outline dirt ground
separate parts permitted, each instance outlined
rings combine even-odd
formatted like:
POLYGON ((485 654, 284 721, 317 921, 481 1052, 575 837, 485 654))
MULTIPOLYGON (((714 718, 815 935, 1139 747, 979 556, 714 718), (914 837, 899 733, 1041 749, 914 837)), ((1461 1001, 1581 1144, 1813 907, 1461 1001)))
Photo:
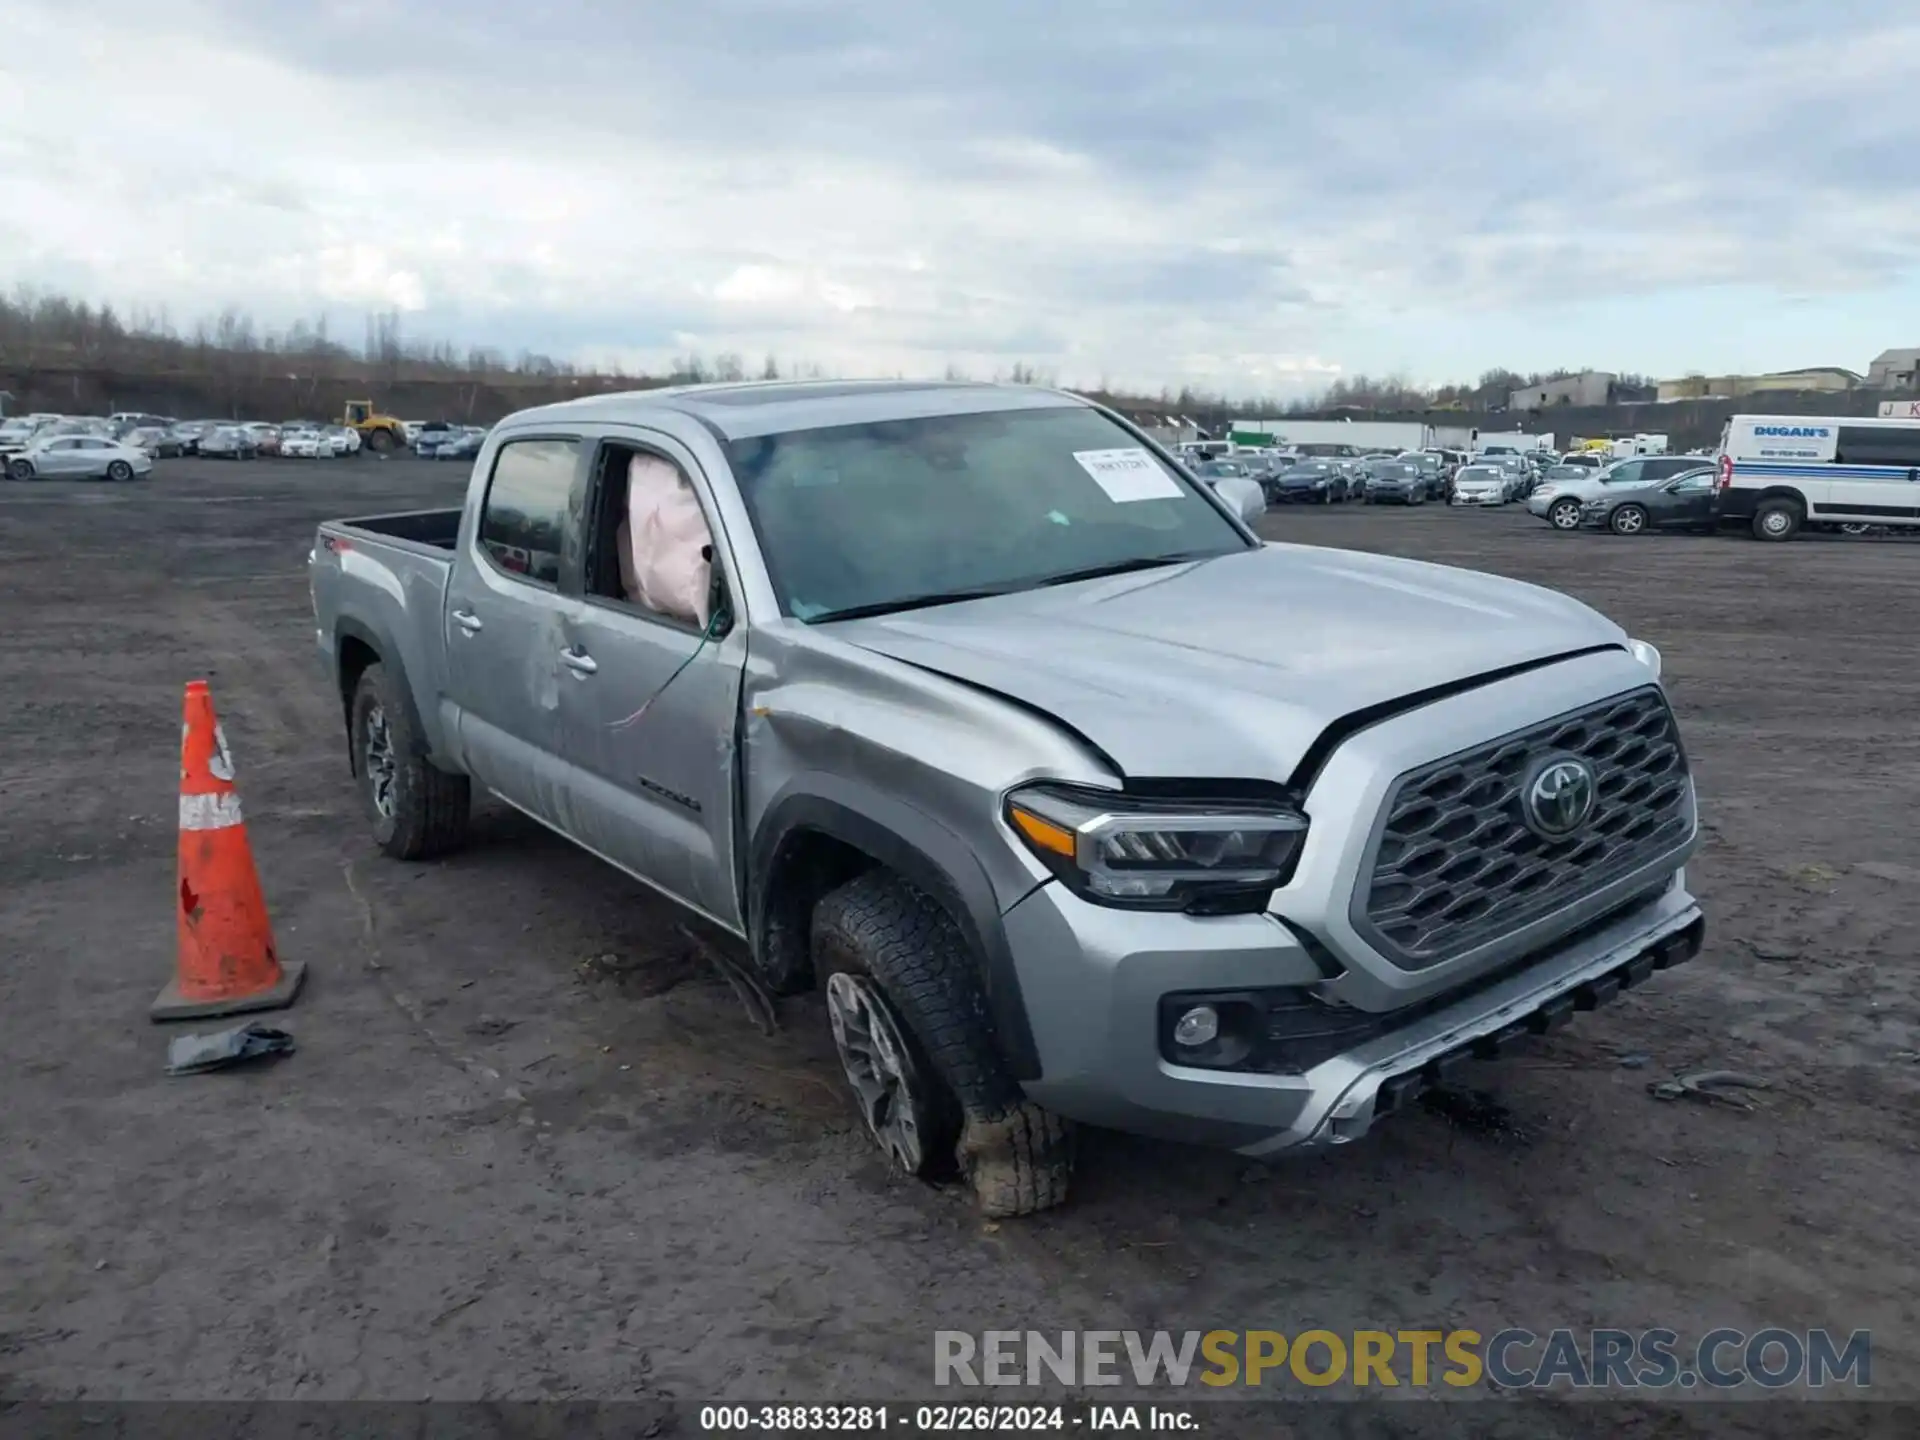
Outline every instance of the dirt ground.
POLYGON ((315 523, 326 517, 456 503, 465 467, 366 462, 163 463, 147 485, 0 485, 0 1155, 0 1396, 58 1398, 926 1398, 936 1329, 1586 1327, 1872 1329, 1876 1391, 1920 1396, 1915 1121, 1920 1112, 1920 830, 1919 544, 1840 539, 1771 547, 1731 540, 1555 535, 1517 511, 1298 509, 1268 519, 1270 535, 1474 566, 1572 591, 1660 646, 1698 774, 1708 841, 1692 873, 1712 926, 1705 955, 1473 1082, 1498 1094, 1508 1123, 1479 1127, 1416 1111, 1343 1152, 1274 1165, 1099 1133, 1087 1137, 1074 1203, 1030 1222, 983 1225, 958 1194, 894 1180, 854 1123, 813 1001, 788 1002, 781 1036, 761 1039, 666 903, 508 811, 483 808, 470 850, 442 864, 405 868, 373 852, 346 770, 339 712, 317 667, 303 566, 315 523), (170 971, 177 729, 182 682, 212 679, 283 952, 310 965, 309 990, 285 1017, 300 1051, 277 1066, 172 1080, 146 1007, 170 971), (1651 1099, 1649 1080, 1724 1065, 1771 1080, 1751 1114, 1651 1099))

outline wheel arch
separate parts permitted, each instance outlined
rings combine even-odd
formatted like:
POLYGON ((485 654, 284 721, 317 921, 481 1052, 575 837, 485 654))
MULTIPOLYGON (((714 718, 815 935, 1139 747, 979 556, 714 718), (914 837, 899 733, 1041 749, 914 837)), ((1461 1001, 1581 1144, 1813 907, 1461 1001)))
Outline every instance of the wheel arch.
POLYGON ((784 795, 768 808, 755 831, 746 862, 748 934, 757 955, 768 945, 792 944, 795 933, 806 935, 804 919, 824 895, 869 869, 884 867, 920 889, 945 909, 968 942, 992 1020, 997 1044, 1010 1076, 1018 1082, 1039 1078, 1041 1069, 994 889, 973 851, 958 835, 933 818, 863 786, 834 795, 802 790, 784 795))
MULTIPOLYGON (((381 665, 394 682, 391 687, 406 709, 412 734, 424 741, 426 736, 411 685, 397 650, 364 621, 344 615, 336 622, 334 639, 335 679, 344 725, 351 743, 354 697, 361 677, 373 664, 381 665)), ((349 742, 349 759, 354 775, 358 776, 358 761, 349 742)))

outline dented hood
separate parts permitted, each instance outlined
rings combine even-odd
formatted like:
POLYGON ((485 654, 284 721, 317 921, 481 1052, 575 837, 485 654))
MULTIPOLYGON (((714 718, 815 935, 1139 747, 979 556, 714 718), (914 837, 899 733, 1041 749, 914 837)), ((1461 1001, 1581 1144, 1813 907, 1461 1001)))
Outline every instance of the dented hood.
POLYGON ((1342 717, 1424 690, 1626 639, 1619 627, 1570 597, 1522 582, 1418 562, 1315 547, 1268 545, 1256 552, 833 625, 834 634, 852 644, 1015 699, 1052 716, 1100 748, 1129 776, 1289 779, 1319 734, 1342 717))

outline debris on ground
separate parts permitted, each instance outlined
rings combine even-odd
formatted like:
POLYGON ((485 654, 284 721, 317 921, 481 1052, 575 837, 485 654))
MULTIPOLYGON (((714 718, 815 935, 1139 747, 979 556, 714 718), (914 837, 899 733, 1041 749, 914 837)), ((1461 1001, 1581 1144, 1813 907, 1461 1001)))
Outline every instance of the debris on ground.
POLYGON ((1771 1082, 1762 1077, 1731 1070, 1708 1070, 1677 1076, 1670 1080, 1651 1083, 1648 1088, 1653 1098, 1669 1101, 1688 1098, 1744 1110, 1756 1108, 1751 1101, 1734 1092, 1741 1090, 1763 1091, 1773 1089, 1771 1082))
POLYGON ((737 960, 704 940, 685 925, 676 927, 701 956, 722 976, 740 999, 750 1018, 763 1035, 771 1036, 780 1028, 772 997, 758 976, 737 960))
POLYGON ((1841 878, 1839 872, 1830 866, 1818 863, 1813 863, 1792 868, 1787 871, 1787 878, 1803 889, 1821 892, 1827 891, 1841 878))
POLYGON ((167 1074, 177 1076, 203 1073, 257 1060, 291 1053, 295 1048, 294 1038, 289 1032, 254 1022, 211 1034, 192 1034, 175 1037, 169 1042, 167 1074))
POLYGON ((1492 1095, 1484 1091, 1452 1086, 1436 1086, 1420 1094, 1420 1103, 1424 1109, 1445 1119, 1455 1128, 1490 1137, 1523 1142, 1532 1137, 1515 1118, 1509 1107, 1492 1095))
POLYGON ((1651 1055, 1641 1052, 1635 1052, 1621 1055, 1617 1057, 1617 1062, 1622 1068, 1635 1069, 1645 1068, 1651 1061, 1651 1055))

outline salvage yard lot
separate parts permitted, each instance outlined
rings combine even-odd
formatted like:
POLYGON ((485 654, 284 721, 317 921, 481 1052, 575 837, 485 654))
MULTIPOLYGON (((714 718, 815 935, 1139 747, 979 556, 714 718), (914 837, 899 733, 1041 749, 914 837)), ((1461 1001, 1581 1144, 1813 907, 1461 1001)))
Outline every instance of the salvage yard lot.
POLYGON ((147 485, 0 485, 0 874, 0 1039, 9 1077, 0 1137, 0 1396, 817 1399, 930 1395, 935 1329, 1673 1327, 1873 1329, 1875 1389, 1920 1396, 1920 1222, 1913 1200, 1920 1090, 1919 668, 1920 548, 1897 541, 1561 537, 1520 512, 1301 507, 1267 517, 1266 534, 1487 569, 1573 592, 1660 646, 1697 773, 1708 839, 1692 873, 1711 925, 1704 955, 1473 1081, 1500 1107, 1402 1116, 1354 1148, 1273 1166, 1112 1135, 1087 1136, 1073 1203, 1030 1221, 982 1225, 960 1196, 893 1180, 854 1120, 814 1001, 785 1002, 782 1034, 762 1039, 672 906, 499 806, 482 808, 471 848, 443 864, 405 868, 375 855, 346 773, 339 709, 316 664, 303 562, 320 518, 458 503, 464 466, 357 462, 163 462, 147 485), (177 726, 182 682, 206 675, 230 740, 282 953, 309 964, 308 990, 285 1018, 299 1053, 255 1072, 169 1081, 146 1006, 170 971, 177 726), (1649 1097, 1649 1080, 1728 1067, 1769 1080, 1750 1113, 1649 1097))

